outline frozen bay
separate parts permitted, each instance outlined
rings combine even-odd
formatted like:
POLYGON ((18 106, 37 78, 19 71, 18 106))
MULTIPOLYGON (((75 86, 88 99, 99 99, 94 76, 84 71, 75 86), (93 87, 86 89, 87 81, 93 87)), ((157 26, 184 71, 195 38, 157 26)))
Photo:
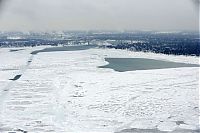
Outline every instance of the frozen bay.
POLYGON ((195 57, 177 56, 148 53, 123 51, 124 50, 104 49, 97 49, 97 48, 74 51, 44 52, 37 53, 37 55, 30 55, 31 52, 44 49, 46 47, 36 47, 34 48, 24 48, 18 51, 10 52, 11 48, 0 49, 0 106, 0 131, 2 132, 18 130, 19 129, 30 132, 90 132, 88 131, 101 132, 127 132, 137 130, 154 132, 159 131, 185 131, 196 132, 199 128, 199 67, 187 67, 132 71, 122 72, 118 72, 108 68, 98 68, 109 64, 104 58, 141 58, 182 63, 191 64, 198 64, 199 58, 195 57), (23 75, 16 81, 9 80, 17 75, 23 75))

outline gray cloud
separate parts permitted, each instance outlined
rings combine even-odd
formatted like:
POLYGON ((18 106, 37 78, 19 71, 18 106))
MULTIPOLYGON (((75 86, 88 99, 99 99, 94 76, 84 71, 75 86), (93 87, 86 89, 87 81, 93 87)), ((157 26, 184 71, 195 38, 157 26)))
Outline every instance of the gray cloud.
POLYGON ((199 5, 200 1, 200 0, 192 0, 192 1, 195 5, 199 5))
POLYGON ((198 17, 195 13, 194 7, 191 5, 196 5, 200 2, 198 0, 134 0, 9 0, 4 8, 3 12, 0 19, 0 29, 5 30, 71 30, 93 30, 97 29, 102 30, 193 30, 197 29, 198 25, 198 17))
POLYGON ((4 0, 0 0, 0 8, 1 8, 4 0))
POLYGON ((197 13, 199 12, 200 0, 191 0, 194 6, 197 13))
POLYGON ((7 5, 8 2, 9 4, 10 0, 0 0, 0 16, 2 14, 4 9, 7 5))

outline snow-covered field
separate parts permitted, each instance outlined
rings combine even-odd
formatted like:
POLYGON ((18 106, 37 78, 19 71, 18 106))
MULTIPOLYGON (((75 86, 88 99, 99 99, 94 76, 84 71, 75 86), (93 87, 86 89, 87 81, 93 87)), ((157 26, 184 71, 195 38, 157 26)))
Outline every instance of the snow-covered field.
POLYGON ((147 70, 123 72, 117 72, 111 69, 97 68, 100 66, 107 64, 104 59, 109 57, 116 58, 145 58, 174 61, 195 64, 199 64, 199 58, 192 57, 165 55, 149 53, 131 52, 121 50, 107 49, 91 49, 79 51, 54 52, 42 53, 35 55, 30 54, 33 50, 43 49, 43 47, 38 47, 34 48, 24 48, 24 50, 13 52, 9 52, 10 48, 4 48, 0 49, 0 132, 23 130, 36 133, 41 132, 117 132, 122 131, 126 132, 130 131, 146 129, 152 132, 164 131, 187 132, 194 132, 199 129, 199 68, 192 67, 186 68, 179 68, 152 70, 147 70), (16 76, 23 74, 19 80, 13 81, 9 80, 16 76))

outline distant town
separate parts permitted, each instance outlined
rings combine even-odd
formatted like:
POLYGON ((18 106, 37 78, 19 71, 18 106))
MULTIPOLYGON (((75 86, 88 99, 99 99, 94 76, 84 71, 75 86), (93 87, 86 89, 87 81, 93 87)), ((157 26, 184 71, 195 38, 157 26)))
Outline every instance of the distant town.
POLYGON ((114 32, 92 31, 88 32, 78 31, 68 31, 64 32, 50 32, 46 33, 44 32, 39 33, 31 32, 0 32, 0 48, 7 47, 32 47, 44 45, 58 46, 77 45, 96 45, 101 48, 105 48, 124 49, 132 51, 138 51, 158 53, 178 55, 199 56, 200 53, 199 34, 198 32, 166 32, 144 31, 140 31, 134 32, 130 31, 122 32, 114 32))

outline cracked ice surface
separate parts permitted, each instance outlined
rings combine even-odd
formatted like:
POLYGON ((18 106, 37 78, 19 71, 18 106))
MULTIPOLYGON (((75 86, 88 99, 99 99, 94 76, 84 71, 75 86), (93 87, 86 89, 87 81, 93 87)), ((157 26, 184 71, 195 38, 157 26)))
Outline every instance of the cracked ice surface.
POLYGON ((92 49, 80 51, 54 52, 44 53, 40 53, 34 56, 33 61, 23 73, 22 77, 16 81, 8 81, 23 70, 26 65, 27 61, 31 55, 29 53, 34 49, 28 48, 22 51, 12 52, 8 52, 8 49, 1 49, 0 54, 1 58, 0 63, 0 95, 4 97, 0 99, 0 131, 10 131, 16 129, 21 129, 32 132, 62 132, 67 131, 69 132, 82 131, 112 132, 127 129, 157 129, 160 131, 171 131, 179 129, 188 130, 197 130, 199 125, 199 105, 199 94, 198 90, 199 86, 199 76, 198 74, 199 68, 189 67, 191 68, 179 68, 152 70, 147 70, 123 72, 117 72, 111 69, 97 68, 108 63, 104 61, 104 57, 121 58, 148 58, 198 64, 198 58, 193 57, 175 56, 159 55, 150 53, 130 52, 119 50, 97 49, 92 49), (9 88, 9 91, 4 92, 5 87, 9 88))

